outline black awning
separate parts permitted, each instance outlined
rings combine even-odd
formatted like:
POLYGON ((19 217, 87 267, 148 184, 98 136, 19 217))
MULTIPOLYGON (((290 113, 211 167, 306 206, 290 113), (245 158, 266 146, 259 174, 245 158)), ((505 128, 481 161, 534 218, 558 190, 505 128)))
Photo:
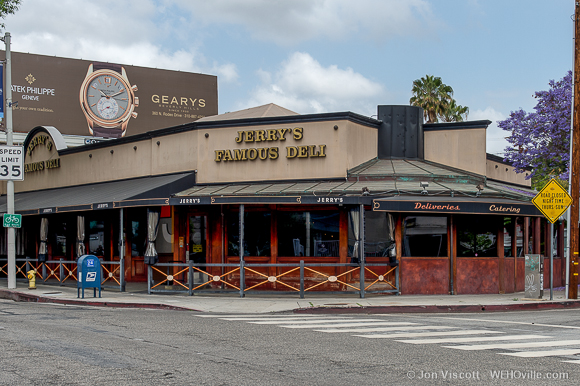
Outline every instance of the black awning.
MULTIPOLYGON (((170 196, 195 184, 195 172, 139 178, 76 186, 36 191, 15 193, 15 212, 22 214, 43 214, 87 210, 107 209, 134 206, 161 205, 168 205, 170 196)), ((0 199, 0 212, 5 213, 7 209, 6 204, 6 197, 4 194, 0 199)))
POLYGON ((448 214, 452 213, 463 214, 482 214, 512 216, 544 216, 531 202, 497 198, 485 197, 442 197, 416 196, 414 197, 393 197, 373 200, 373 210, 378 211, 401 212, 426 213, 443 213, 448 214))

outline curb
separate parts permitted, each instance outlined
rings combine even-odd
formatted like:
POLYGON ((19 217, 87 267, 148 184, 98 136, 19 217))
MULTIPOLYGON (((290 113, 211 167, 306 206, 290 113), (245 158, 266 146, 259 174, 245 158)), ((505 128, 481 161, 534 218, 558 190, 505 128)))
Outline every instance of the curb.
POLYGON ((471 313, 494 312, 525 311, 537 311, 555 309, 571 309, 580 308, 580 300, 570 300, 572 301, 537 303, 528 303, 493 305, 439 305, 417 306, 378 306, 356 307, 323 307, 301 308, 292 311, 296 314, 384 314, 407 313, 471 313))
POLYGON ((182 307, 172 305, 151 303, 133 303, 109 301, 88 301, 69 299, 57 299, 15 291, 0 289, 0 298, 12 300, 18 302, 51 303, 67 305, 76 305, 102 307, 127 308, 138 308, 166 310, 202 312, 198 310, 182 307))

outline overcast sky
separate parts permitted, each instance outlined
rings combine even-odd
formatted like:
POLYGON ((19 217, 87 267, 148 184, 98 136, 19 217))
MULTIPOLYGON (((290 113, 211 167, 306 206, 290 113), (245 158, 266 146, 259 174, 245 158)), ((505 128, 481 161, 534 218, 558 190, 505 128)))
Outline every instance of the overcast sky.
POLYGON ((470 108, 469 120, 489 119, 494 123, 488 129, 487 152, 500 154, 506 145, 505 134, 494 124, 520 107, 530 112, 535 105, 534 91, 547 89, 549 79, 561 79, 572 66, 574 1, 568 0, 265 0, 22 0, 21 10, 5 19, 6 30, 12 34, 12 51, 15 51, 218 75, 220 114, 272 102, 302 114, 339 111, 351 111, 368 116, 375 115, 378 104, 409 104, 412 81, 428 74, 438 76, 454 89, 457 102, 470 108))

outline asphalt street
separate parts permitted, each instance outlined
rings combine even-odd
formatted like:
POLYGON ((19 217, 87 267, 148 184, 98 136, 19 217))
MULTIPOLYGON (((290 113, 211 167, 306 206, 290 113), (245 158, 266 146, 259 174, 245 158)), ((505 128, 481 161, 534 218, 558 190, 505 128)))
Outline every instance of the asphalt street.
POLYGON ((415 385, 429 384, 574 385, 580 383, 580 310, 560 310, 483 314, 304 315, 286 314, 219 314, 184 311, 107 308, 71 305, 24 303, 0 300, 0 368, 0 385, 91 385, 108 383, 127 385, 189 384, 204 385, 415 385))

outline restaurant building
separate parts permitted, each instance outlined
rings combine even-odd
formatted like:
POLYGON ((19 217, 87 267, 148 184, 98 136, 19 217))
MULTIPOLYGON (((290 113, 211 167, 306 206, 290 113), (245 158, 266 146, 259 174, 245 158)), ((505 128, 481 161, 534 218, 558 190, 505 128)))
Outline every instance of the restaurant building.
MULTIPOLYGON (((407 106, 378 106, 377 119, 347 112, 301 115, 272 104, 203 118, 193 122, 84 146, 68 147, 57 127, 45 126, 32 127, 25 141, 25 181, 15 183, 15 209, 23 215, 23 228, 17 232, 17 259, 32 258, 37 267, 45 263, 49 275, 59 261, 73 261, 84 253, 97 255, 105 262, 121 262, 119 270, 109 269, 116 278, 122 269, 126 281, 148 281, 152 284, 187 284, 187 270, 194 270, 194 289, 276 290, 346 291, 361 290, 407 294, 465 294, 506 293, 524 290, 524 253, 554 254, 554 286, 563 285, 563 224, 555 226, 557 242, 551 247, 546 222, 530 200, 535 194, 525 173, 517 173, 500 158, 486 153, 486 129, 490 121, 424 124, 422 108, 407 106)), ((6 255, 6 235, 2 234, 0 252, 6 255)), ((6 212, 5 185, 0 210, 6 212)))

